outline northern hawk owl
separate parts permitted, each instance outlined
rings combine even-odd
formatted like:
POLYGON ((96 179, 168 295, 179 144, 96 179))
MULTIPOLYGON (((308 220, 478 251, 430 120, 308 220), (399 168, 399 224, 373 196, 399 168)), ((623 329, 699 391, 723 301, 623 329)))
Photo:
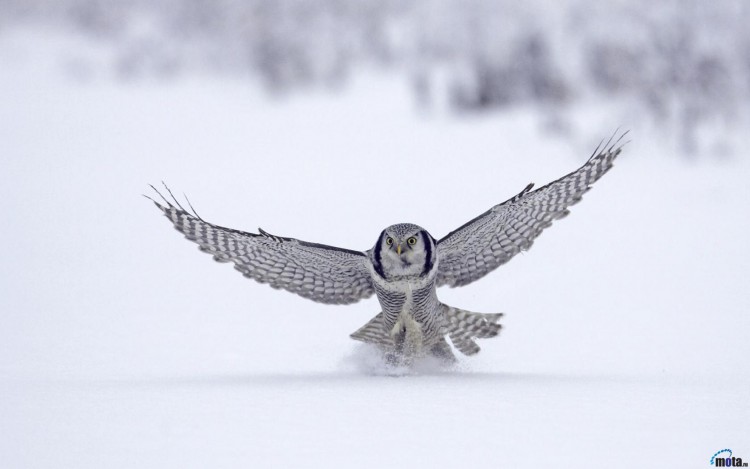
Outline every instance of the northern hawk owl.
POLYGON ((436 288, 446 285, 452 287, 467 285, 483 277, 521 252, 530 248, 535 238, 554 221, 568 215, 568 207, 578 202, 591 185, 609 170, 622 149, 621 138, 599 146, 585 164, 577 170, 535 191, 531 183, 514 197, 495 206, 438 240, 422 227, 407 222, 389 226, 380 233, 373 248, 366 251, 349 250, 270 234, 261 229, 253 233, 222 227, 206 221, 193 210, 185 210, 173 196, 171 202, 162 196, 163 204, 153 201, 179 232, 219 262, 230 262, 246 277, 318 302, 332 304, 351 304, 376 294, 382 311, 350 336, 354 339, 375 344, 382 349, 388 362, 403 364, 411 362, 415 356, 432 355, 448 361, 455 360, 448 338, 455 348, 465 355, 474 355, 480 350, 474 339, 495 337, 499 332, 501 313, 486 314, 467 311, 444 304, 437 297, 436 288))

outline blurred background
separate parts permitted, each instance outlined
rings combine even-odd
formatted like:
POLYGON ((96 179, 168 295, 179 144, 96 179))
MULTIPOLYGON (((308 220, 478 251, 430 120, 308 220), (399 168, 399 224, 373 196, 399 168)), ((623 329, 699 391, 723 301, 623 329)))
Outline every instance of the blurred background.
POLYGON ((750 378, 750 243, 750 157, 750 4, 744 1, 599 1, 247 0, 0 0, 0 321, 0 467, 382 467, 396 465, 447 467, 571 467, 605 460, 607 467, 697 467, 723 447, 746 457, 750 378), (453 370, 418 370, 408 376, 390 377, 370 351, 347 337, 379 311, 375 299, 344 307, 322 305, 251 282, 185 242, 142 194, 164 179, 179 197, 186 193, 204 219, 221 225, 362 250, 370 248, 385 225, 417 222, 439 238, 533 182, 540 186, 573 170, 618 129, 630 131, 622 156, 567 217, 546 230, 530 249, 474 285, 437 292, 443 302, 478 312, 505 312, 502 337, 481 342, 482 352, 453 370))
POLYGON ((738 149, 731 133, 747 125, 750 90, 750 34, 745 26, 750 18, 750 6, 740 0, 633 1, 535 0, 524 2, 477 0, 448 2, 371 0, 352 2, 337 0, 219 0, 61 0, 1 0, 0 28, 6 32, 20 28, 74 36, 97 46, 97 54, 72 48, 59 52, 59 72, 85 83, 105 79, 132 81, 157 78, 166 80, 199 74, 238 78, 271 94, 294 94, 316 89, 340 90, 364 70, 388 71, 405 82, 414 105, 428 113, 438 110, 466 114, 507 111, 519 107, 535 108, 546 131, 569 135, 577 131, 569 113, 578 106, 613 101, 619 121, 655 125, 681 157, 725 156, 738 149))

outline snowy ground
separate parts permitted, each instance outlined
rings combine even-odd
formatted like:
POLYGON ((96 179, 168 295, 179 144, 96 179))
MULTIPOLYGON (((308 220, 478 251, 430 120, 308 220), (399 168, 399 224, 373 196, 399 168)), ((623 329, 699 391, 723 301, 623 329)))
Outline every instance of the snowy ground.
POLYGON ((750 155, 686 165, 634 117, 630 123, 614 120, 602 103, 575 112, 581 140, 547 135, 532 111, 522 111, 469 119, 416 111, 405 84, 374 72, 364 75, 342 94, 314 92, 274 102, 243 81, 202 77, 161 82, 122 83, 90 74, 60 75, 59 50, 79 46, 20 35, 0 35, 0 213, 5 221, 0 242, 0 468, 324 467, 707 467, 712 453, 730 447, 736 456, 750 458, 750 340, 749 245, 750 155), (505 311, 502 337, 480 343, 484 351, 452 371, 424 371, 401 377, 383 376, 366 349, 347 337, 379 310, 375 299, 344 308, 321 305, 248 281, 228 266, 215 263, 178 235, 141 194, 161 179, 189 195, 201 215, 222 225, 252 230, 259 225, 273 233, 357 249, 369 249, 384 226, 401 221, 417 222, 439 237, 532 182, 545 183, 581 165, 601 137, 609 136, 618 125, 632 130, 632 141, 615 167, 566 218, 545 232, 530 251, 472 286, 438 291, 446 303, 481 312, 505 311))

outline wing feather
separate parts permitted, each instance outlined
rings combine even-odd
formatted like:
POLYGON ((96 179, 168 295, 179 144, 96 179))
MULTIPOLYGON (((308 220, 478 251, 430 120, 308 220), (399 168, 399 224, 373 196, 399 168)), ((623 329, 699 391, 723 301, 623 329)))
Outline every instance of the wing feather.
POLYGON ((577 170, 537 190, 533 190, 533 184, 529 184, 518 194, 507 201, 497 205, 448 234, 437 242, 438 258, 437 285, 462 286, 477 280, 508 261, 519 252, 530 248, 535 238, 555 220, 565 217, 569 212, 568 207, 577 203, 593 184, 611 168, 616 157, 621 153, 622 147, 620 143, 627 131, 616 140, 611 139, 604 146, 600 145, 585 164, 577 170))
POLYGON ((350 304, 371 296, 374 292, 368 267, 369 260, 364 252, 345 249, 273 235, 261 229, 256 234, 219 226, 205 221, 194 212, 188 212, 175 200, 174 204, 162 197, 164 204, 152 200, 177 229, 189 240, 199 245, 200 250, 212 255, 217 262, 234 262, 234 267, 246 277, 279 289, 283 289, 317 302, 332 304, 350 304))

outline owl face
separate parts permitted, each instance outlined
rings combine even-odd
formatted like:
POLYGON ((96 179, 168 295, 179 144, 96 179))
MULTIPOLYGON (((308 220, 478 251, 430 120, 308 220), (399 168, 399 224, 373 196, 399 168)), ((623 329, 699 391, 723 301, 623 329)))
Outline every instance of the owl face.
POLYGON ((417 225, 409 224, 396 224, 385 229, 381 234, 373 251, 374 262, 376 269, 384 278, 420 276, 425 275, 431 270, 434 263, 434 256, 435 250, 433 238, 427 231, 417 225))

